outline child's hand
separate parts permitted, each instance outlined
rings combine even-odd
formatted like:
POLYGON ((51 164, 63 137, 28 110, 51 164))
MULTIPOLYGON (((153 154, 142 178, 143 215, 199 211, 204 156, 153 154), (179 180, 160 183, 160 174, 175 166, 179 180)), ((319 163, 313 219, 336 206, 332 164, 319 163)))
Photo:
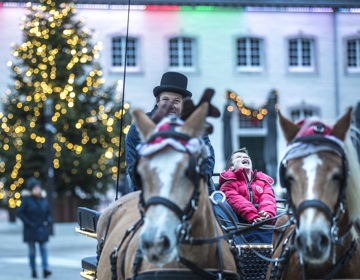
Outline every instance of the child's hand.
POLYGON ((258 213, 262 219, 266 219, 270 218, 269 212, 268 214, 266 211, 262 210, 258 212, 258 213))
POLYGON ((253 224, 260 222, 264 219, 260 218, 255 218, 252 223, 253 224))

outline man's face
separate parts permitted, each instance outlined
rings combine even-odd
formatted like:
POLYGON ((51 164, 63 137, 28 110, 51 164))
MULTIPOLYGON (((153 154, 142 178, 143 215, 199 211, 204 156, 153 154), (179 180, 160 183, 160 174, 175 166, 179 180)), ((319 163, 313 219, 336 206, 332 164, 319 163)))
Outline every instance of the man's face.
POLYGON ((252 162, 250 158, 247 154, 242 152, 239 152, 232 155, 233 170, 236 171, 240 169, 240 168, 245 169, 252 169, 252 162))
POLYGON ((180 116, 183 108, 183 98, 180 94, 172 92, 161 92, 157 101, 157 106, 159 107, 163 104, 171 103, 172 101, 173 105, 172 108, 169 114, 174 114, 178 116, 180 116))

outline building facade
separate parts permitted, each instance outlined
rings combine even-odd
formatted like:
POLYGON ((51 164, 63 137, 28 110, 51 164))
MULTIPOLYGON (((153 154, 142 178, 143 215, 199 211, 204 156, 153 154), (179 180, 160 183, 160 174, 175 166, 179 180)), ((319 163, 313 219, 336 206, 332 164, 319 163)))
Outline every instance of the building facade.
MULTIPOLYGON (((279 108, 285 116, 295 121, 308 116, 318 116, 330 125, 351 106, 356 107, 360 100, 360 2, 356 1, 277 1, 132 1, 128 12, 127 1, 77 0, 76 5, 77 16, 85 21, 85 26, 95 33, 94 42, 101 41, 103 46, 100 61, 107 84, 115 83, 124 84, 125 101, 148 112, 154 105, 152 89, 159 84, 161 76, 165 71, 180 71, 189 77, 188 89, 193 92, 193 100, 197 102, 206 87, 215 88, 214 103, 222 109, 222 118, 208 120, 214 125, 214 132, 210 137, 216 153, 216 171, 220 172, 225 166, 226 158, 231 150, 246 145, 255 159, 254 167, 276 176, 277 163, 285 151, 286 144, 276 122, 275 108, 279 108), (128 45, 126 74, 124 79, 125 43, 128 45)), ((10 73, 6 65, 11 58, 11 42, 21 43, 20 21, 25 12, 24 2, 20 1, 2 1, 0 5, 0 53, 0 96, 4 96, 9 82, 10 73)))

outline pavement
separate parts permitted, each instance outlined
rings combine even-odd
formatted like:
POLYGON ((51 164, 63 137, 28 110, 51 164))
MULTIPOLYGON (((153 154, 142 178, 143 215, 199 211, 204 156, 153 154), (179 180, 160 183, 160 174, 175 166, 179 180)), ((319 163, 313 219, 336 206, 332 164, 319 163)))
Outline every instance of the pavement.
MULTIPOLYGON (((50 237, 48 244, 49 266, 53 274, 46 279, 56 280, 80 280, 81 264, 82 258, 96 255, 96 247, 97 241, 74 231, 78 223, 56 223, 54 226, 54 235, 50 237)), ((15 223, 10 223, 7 219, 0 215, 0 280, 31 280, 31 271, 28 259, 28 249, 27 244, 23 242, 22 229, 22 223, 18 218, 15 223)), ((42 272, 40 254, 37 246, 37 264, 38 278, 42 279, 42 272)))

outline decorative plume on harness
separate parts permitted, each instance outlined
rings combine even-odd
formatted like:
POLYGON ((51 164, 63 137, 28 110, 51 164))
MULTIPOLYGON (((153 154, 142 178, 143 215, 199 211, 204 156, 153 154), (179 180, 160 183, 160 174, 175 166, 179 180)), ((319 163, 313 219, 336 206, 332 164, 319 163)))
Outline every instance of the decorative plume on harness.
POLYGON ((338 153, 341 157, 341 155, 336 148, 335 150, 333 145, 327 145, 323 143, 319 145, 314 141, 298 141, 297 139, 302 140, 308 138, 312 140, 315 139, 311 137, 323 137, 329 140, 329 143, 334 142, 340 146, 340 148, 344 149, 344 143, 339 139, 331 135, 330 135, 332 128, 317 120, 307 119, 299 121, 296 125, 300 127, 300 129, 296 135, 293 142, 289 143, 287 150, 283 159, 283 163, 285 164, 287 160, 293 159, 305 156, 316 153, 322 151, 329 151, 338 153))
POLYGON ((188 152, 191 154, 200 153, 204 159, 210 156, 210 151, 201 138, 192 138, 180 132, 178 132, 177 128, 183 125, 184 121, 179 118, 175 116, 167 116, 162 119, 157 125, 154 135, 145 143, 140 144, 137 146, 137 150, 140 156, 147 156, 165 148, 167 146, 172 146, 175 150, 183 152, 188 152))
MULTIPOLYGON (((344 151, 344 142, 337 138, 331 135, 332 128, 317 120, 311 119, 299 121, 297 124, 300 128, 293 141, 288 144, 287 149, 284 155, 279 168, 281 186, 287 188, 288 184, 283 180, 288 161, 294 159, 304 157, 324 151, 338 154, 343 159, 343 173, 347 175, 348 170, 346 157, 344 151)), ((341 185, 346 185, 346 175, 341 185)))
POLYGON ((295 138, 307 136, 312 135, 319 135, 326 136, 330 135, 332 128, 329 126, 317 120, 311 119, 304 119, 296 123, 296 125, 300 127, 300 129, 295 137, 295 138))

